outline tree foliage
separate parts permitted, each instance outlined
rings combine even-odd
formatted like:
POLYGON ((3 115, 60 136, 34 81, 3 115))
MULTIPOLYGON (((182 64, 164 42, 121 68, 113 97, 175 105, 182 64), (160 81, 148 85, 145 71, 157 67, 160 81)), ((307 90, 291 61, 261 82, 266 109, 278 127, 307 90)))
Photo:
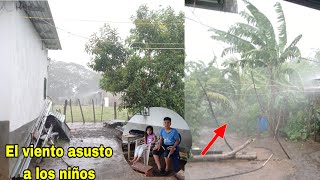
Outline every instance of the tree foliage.
POLYGON ((130 30, 130 34, 123 43, 116 30, 107 25, 103 26, 98 33, 93 34, 86 46, 86 51, 93 56, 89 66, 96 71, 101 72, 103 77, 100 83, 101 88, 107 91, 122 95, 122 108, 127 108, 132 112, 140 111, 144 107, 166 107, 175 111, 183 116, 184 114, 184 84, 182 80, 184 73, 184 15, 182 12, 176 13, 170 7, 156 11, 150 10, 144 5, 137 10, 136 15, 131 17, 135 28, 130 30))
POLYGON ((91 95, 99 90, 99 84, 98 82, 101 77, 99 74, 89 69, 87 69, 83 66, 78 64, 73 63, 69 63, 58 61, 51 61, 49 66, 48 73, 48 95, 53 99, 55 103, 61 104, 64 103, 64 100, 67 99, 79 97, 84 97, 90 94, 91 95))
POLYGON ((245 0, 246 10, 239 14, 246 20, 246 23, 236 23, 230 27, 228 31, 223 31, 214 28, 210 29, 214 33, 212 37, 215 40, 221 41, 229 45, 222 53, 223 62, 222 67, 212 66, 213 62, 206 65, 203 63, 192 63, 187 66, 188 73, 186 75, 186 99, 186 119, 194 124, 200 124, 205 125, 210 124, 213 120, 208 111, 208 103, 205 103, 204 96, 195 80, 198 78, 205 87, 206 91, 211 95, 210 101, 214 106, 214 110, 220 122, 230 123, 229 129, 240 131, 244 133, 256 133, 257 129, 256 124, 256 119, 258 115, 263 115, 268 117, 268 126, 271 134, 275 135, 279 130, 287 135, 290 139, 303 139, 315 132, 310 125, 318 120, 313 114, 319 108, 312 104, 310 97, 305 92, 306 86, 314 86, 315 84, 308 82, 319 70, 319 64, 316 63, 320 56, 316 53, 314 61, 301 61, 301 56, 300 51, 297 45, 303 35, 299 35, 290 41, 287 36, 287 30, 285 16, 280 3, 276 3, 274 7, 277 14, 277 25, 276 29, 266 15, 265 15, 252 4, 245 0))

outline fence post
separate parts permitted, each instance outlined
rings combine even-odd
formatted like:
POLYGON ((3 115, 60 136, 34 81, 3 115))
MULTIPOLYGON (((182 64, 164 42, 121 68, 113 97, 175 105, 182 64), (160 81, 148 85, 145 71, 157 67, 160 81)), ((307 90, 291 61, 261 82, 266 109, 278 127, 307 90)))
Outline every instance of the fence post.
POLYGON ((78 99, 79 104, 80 108, 83 121, 83 125, 85 122, 85 121, 82 108, 80 101, 80 99, 78 99))
POLYGON ((102 123, 103 116, 104 102, 104 100, 102 100, 102 104, 100 105, 102 105, 101 109, 102 107, 101 114, 101 121, 102 123))
POLYGON ((68 101, 66 98, 64 105, 64 109, 63 113, 65 116, 65 122, 67 122, 67 115, 66 114, 68 101))
POLYGON ((73 122, 73 117, 72 106, 72 102, 70 98, 70 108, 71 114, 72 124, 73 122))
POLYGON ((95 110, 94 104, 94 100, 92 99, 93 110, 94 122, 95 123, 96 123, 95 110))
POLYGON ((116 102, 114 102, 114 119, 117 119, 116 104, 116 102))

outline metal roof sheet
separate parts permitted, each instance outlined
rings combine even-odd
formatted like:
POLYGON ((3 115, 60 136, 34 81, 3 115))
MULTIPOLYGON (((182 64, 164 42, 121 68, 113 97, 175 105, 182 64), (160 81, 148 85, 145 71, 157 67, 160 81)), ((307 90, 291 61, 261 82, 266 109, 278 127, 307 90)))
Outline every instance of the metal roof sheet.
POLYGON ((227 12, 233 13, 237 13, 238 10, 237 5, 237 0, 185 0, 185 6, 186 6, 205 9, 212 10, 227 12))
POLYGON ((19 9, 20 8, 21 8, 25 11, 28 16, 27 18, 29 18, 41 38, 42 42, 45 44, 48 49, 57 50, 58 50, 62 49, 54 21, 51 12, 49 5, 47 0, 43 0, 39 1, 20 1, 19 9))
POLYGON ((318 10, 320 10, 320 1, 318 0, 283 0, 285 1, 293 3, 307 7, 318 10))

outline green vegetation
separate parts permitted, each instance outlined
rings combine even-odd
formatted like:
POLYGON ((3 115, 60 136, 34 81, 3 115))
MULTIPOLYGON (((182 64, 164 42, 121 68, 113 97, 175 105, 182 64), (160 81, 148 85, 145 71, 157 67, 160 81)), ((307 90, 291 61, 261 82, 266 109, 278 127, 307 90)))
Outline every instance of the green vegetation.
POLYGON ((184 15, 182 12, 176 13, 170 7, 156 11, 149 10, 147 6, 143 5, 137 10, 136 15, 131 18, 134 26, 125 42, 121 40, 116 29, 111 28, 110 25, 105 25, 101 28, 99 33, 93 34, 86 46, 86 50, 92 57, 92 61, 88 64, 93 70, 102 73, 102 78, 100 82, 100 87, 106 91, 122 95, 122 103, 119 108, 126 108, 131 113, 140 111, 145 107, 165 107, 171 109, 184 116, 184 84, 182 80, 184 76, 184 61, 185 57, 184 48, 184 15))
MULTIPOLYGON (((86 122, 94 122, 93 107, 91 106, 81 106, 82 108, 85 121, 86 122)), ((110 120, 114 119, 114 108, 112 107, 104 107, 103 112, 103 117, 102 122, 107 121, 105 120, 110 120)), ((80 108, 80 106, 76 105, 78 106, 72 106, 73 121, 76 122, 83 122, 81 113, 80 108)), ((127 120, 128 119, 127 112, 125 109, 121 111, 117 110, 117 119, 127 120)), ((96 106, 95 109, 96 122, 101 122, 101 117, 102 107, 100 106, 96 106)), ((70 106, 68 106, 67 109, 66 116, 67 122, 71 122, 72 121, 71 117, 71 113, 70 106)), ((59 108, 62 114, 63 112, 64 106, 60 105, 56 105, 52 108, 55 110, 59 110, 59 108)))
MULTIPOLYGON (((275 10, 277 14, 278 27, 274 27, 270 20, 251 3, 244 0, 247 9, 239 14, 248 22, 246 23, 237 23, 230 27, 228 31, 223 31, 216 29, 210 29, 214 33, 212 38, 230 46, 224 50, 221 56, 222 63, 222 67, 215 66, 218 59, 217 57, 208 64, 192 62, 186 64, 186 79, 185 83, 186 99, 186 114, 185 118, 192 128, 192 134, 197 135, 199 126, 204 126, 210 124, 216 124, 214 116, 221 123, 229 123, 228 131, 244 133, 250 135, 257 133, 256 120, 259 115, 267 116, 269 135, 284 134, 292 140, 305 139, 314 133, 314 127, 312 127, 315 121, 319 124, 318 116, 312 115, 320 109, 320 104, 316 97, 305 92, 305 88, 318 85, 315 81, 311 81, 310 77, 314 78, 320 68, 319 63, 302 60, 299 48, 296 46, 303 35, 299 35, 290 42, 287 38, 287 31, 285 17, 280 3, 275 3, 275 10), (210 111, 208 99, 212 105, 214 113, 210 111)), ((320 57, 318 53, 315 58, 320 57)))

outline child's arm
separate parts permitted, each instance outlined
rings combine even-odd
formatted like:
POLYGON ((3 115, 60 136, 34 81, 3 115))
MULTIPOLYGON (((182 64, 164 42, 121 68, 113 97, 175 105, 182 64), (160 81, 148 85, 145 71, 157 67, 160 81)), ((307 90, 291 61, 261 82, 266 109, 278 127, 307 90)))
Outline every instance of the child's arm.
POLYGON ((157 141, 157 137, 155 135, 152 142, 153 143, 155 143, 157 141))

